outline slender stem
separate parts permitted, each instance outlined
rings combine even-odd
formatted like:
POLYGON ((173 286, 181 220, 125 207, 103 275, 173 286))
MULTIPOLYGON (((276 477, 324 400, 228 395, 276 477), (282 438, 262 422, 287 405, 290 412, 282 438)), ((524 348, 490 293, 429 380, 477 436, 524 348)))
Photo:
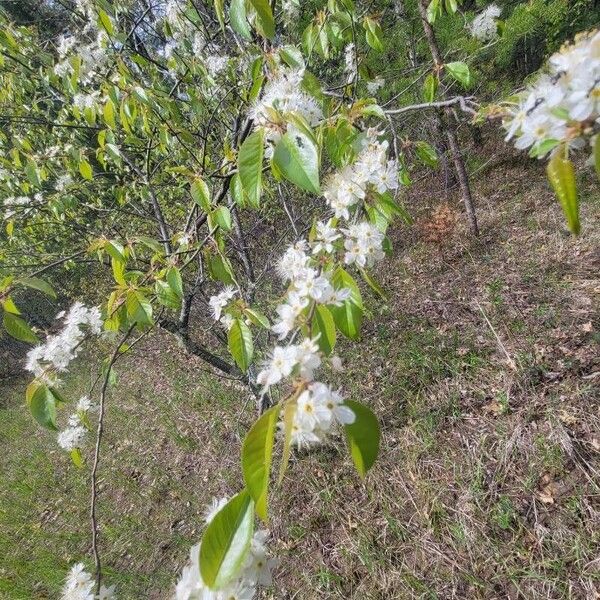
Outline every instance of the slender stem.
POLYGON ((98 424, 93 464, 91 475, 91 492, 90 513, 92 536, 92 548, 95 565, 95 593, 99 595, 101 582, 101 561, 98 546, 98 528, 96 511, 97 501, 97 473, 100 457, 100 450, 104 428, 105 402, 112 367, 119 355, 119 351, 122 345, 128 338, 137 324, 133 323, 116 347, 110 358, 106 368, 106 373, 101 390, 100 396, 98 424))

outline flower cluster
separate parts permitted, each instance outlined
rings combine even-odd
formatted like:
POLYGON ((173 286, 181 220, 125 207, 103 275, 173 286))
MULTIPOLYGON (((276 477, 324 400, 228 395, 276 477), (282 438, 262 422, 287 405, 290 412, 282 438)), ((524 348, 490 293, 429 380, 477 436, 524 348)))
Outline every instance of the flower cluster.
POLYGON ((297 409, 294 414, 291 436, 292 443, 299 448, 312 446, 323 442, 326 435, 337 422, 342 425, 354 423, 355 419, 355 414, 348 406, 344 405, 342 396, 327 385, 319 382, 313 382, 300 394, 297 400, 297 409))
MULTIPOLYGON (((269 534, 268 530, 257 530, 254 535, 239 576, 224 589, 217 591, 213 591, 206 587, 202 579, 199 566, 200 543, 192 546, 188 563, 183 569, 174 594, 173 600, 251 600, 255 597, 258 586, 269 586, 272 582, 271 569, 276 566, 278 561, 269 557, 266 542, 269 534)), ((227 503, 227 498, 219 500, 214 500, 205 517, 206 524, 210 523, 219 510, 227 503)))
POLYGON ((483 42, 487 42, 495 39, 498 35, 496 19, 501 15, 501 9, 494 4, 491 4, 474 19, 469 26, 469 29, 473 37, 483 42))
POLYGON ((102 321, 100 310, 96 307, 88 308, 79 302, 75 302, 65 317, 64 311, 57 315, 57 319, 64 319, 64 327, 60 332, 47 338, 45 343, 32 348, 27 354, 26 369, 34 374, 37 378, 45 383, 54 384, 58 382, 56 373, 66 371, 69 364, 77 355, 87 331, 98 336, 102 331, 102 321))
POLYGON ((507 132, 506 140, 516 138, 515 145, 518 149, 530 148, 530 154, 541 158, 563 143, 572 148, 582 148, 585 144, 585 139, 594 135, 600 123, 600 31, 578 37, 574 44, 565 46, 549 59, 549 73, 541 76, 522 96, 518 105, 509 108, 509 113, 503 122, 507 132))
POLYGON ((87 396, 82 396, 78 402, 75 413, 70 416, 68 422, 68 426, 58 434, 57 439, 58 444, 63 450, 70 451, 81 447, 84 438, 88 431, 89 422, 88 413, 94 410, 95 406, 87 396))
POLYGON ((220 322, 227 330, 233 322, 233 318, 230 314, 222 312, 233 298, 237 292, 233 286, 227 286, 221 293, 211 296, 209 300, 209 305, 212 311, 213 317, 215 320, 220 322))
POLYGON ((345 264, 355 264, 361 268, 371 266, 385 257, 382 247, 384 235, 376 226, 366 221, 363 221, 344 230, 346 237, 344 244, 345 251, 344 260, 345 264))
POLYGON ((282 69, 268 81, 264 89, 263 95, 255 104, 250 112, 250 116, 253 120, 256 128, 261 127, 265 129, 267 140, 275 145, 287 128, 286 122, 281 116, 287 113, 295 113, 304 118, 311 127, 317 125, 323 118, 323 113, 316 100, 301 90, 304 73, 303 69, 282 69))
POLYGON ((370 187, 381 194, 398 188, 398 165, 396 160, 387 160, 388 141, 379 142, 377 138, 380 133, 375 130, 369 128, 365 146, 354 163, 335 173, 327 182, 324 191, 324 195, 330 206, 334 209, 336 218, 350 219, 349 209, 360 201, 364 200, 370 187))
POLYGON ((374 95, 385 85, 385 79, 381 77, 377 77, 371 81, 367 81, 367 90, 369 94, 374 95))
POLYGON ((81 563, 76 563, 71 569, 67 577, 62 590, 61 600, 116 600, 115 590, 115 586, 106 587, 101 585, 98 596, 94 594, 94 582, 90 573, 85 570, 85 566, 81 563))

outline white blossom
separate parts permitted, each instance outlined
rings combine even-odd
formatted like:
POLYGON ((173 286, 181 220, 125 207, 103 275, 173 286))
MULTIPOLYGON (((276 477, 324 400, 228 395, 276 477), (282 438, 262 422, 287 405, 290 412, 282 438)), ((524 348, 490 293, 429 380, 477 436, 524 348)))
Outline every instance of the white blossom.
POLYGON ((61 600, 94 600, 94 582, 90 573, 85 570, 85 566, 81 563, 76 563, 71 569, 67 577, 62 590, 61 600))
POLYGON ((232 286, 227 286, 222 292, 216 295, 211 296, 209 300, 209 306, 211 307, 213 318, 218 322, 221 318, 223 309, 227 306, 231 299, 235 296, 236 292, 235 288, 232 286))
POLYGON ((76 301, 65 316, 63 312, 56 317, 60 319, 64 317, 64 327, 61 332, 54 335, 48 336, 44 344, 32 348, 28 353, 25 368, 38 378, 48 383, 53 382, 57 372, 66 371, 69 364, 78 354, 87 331, 95 335, 100 335, 103 323, 99 308, 95 307, 89 308, 76 301))
POLYGON ((472 36, 483 42, 491 41, 498 36, 496 20, 501 15, 501 9, 494 4, 491 4, 475 18, 469 26, 472 36))
POLYGON ((374 95, 385 85, 385 79, 381 77, 377 77, 371 81, 367 82, 367 90, 369 94, 374 95))
POLYGON ((518 102, 509 107, 503 124, 507 132, 506 140, 514 139, 515 146, 519 149, 530 149, 530 153, 541 158, 553 151, 563 143, 572 148, 583 148, 586 143, 585 136, 594 134, 594 126, 600 118, 600 31, 580 36, 573 44, 565 46, 549 59, 549 73, 540 76, 521 96, 518 102))

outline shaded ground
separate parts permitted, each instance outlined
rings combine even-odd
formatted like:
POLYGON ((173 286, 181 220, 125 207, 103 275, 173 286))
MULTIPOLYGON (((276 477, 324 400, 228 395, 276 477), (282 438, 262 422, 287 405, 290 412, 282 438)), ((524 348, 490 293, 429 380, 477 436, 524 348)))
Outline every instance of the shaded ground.
MULTIPOLYGON (((430 206, 437 205, 439 193, 425 180, 411 194, 419 199, 417 224, 409 230, 399 227, 394 235, 395 257, 378 277, 391 294, 386 306, 371 297, 369 306, 374 318, 364 323, 364 344, 344 347, 348 368, 339 381, 348 395, 371 403, 384 424, 381 458, 363 485, 354 474, 341 440, 308 456, 297 457, 273 502, 273 550, 282 560, 270 598, 388 599, 393 598, 564 598, 591 599, 600 598, 600 376, 597 309, 600 292, 598 187, 584 186, 583 235, 577 241, 565 234, 560 209, 547 188, 540 166, 501 165, 482 171, 477 191, 482 237, 472 242, 460 224, 443 232, 441 246, 423 241, 430 206)), ((173 347, 159 355, 155 338, 130 361, 119 366, 120 382, 110 402, 100 505, 103 556, 108 580, 118 585, 122 599, 166 598, 191 545, 200 537, 203 508, 213 495, 227 495, 239 487, 239 443, 252 418, 252 403, 239 411, 246 394, 207 375, 204 365, 173 347)), ((34 425, 23 404, 24 381, 11 380, 0 386, 0 557, 0 598, 55 598, 68 565, 89 556, 88 471, 73 468, 51 437, 34 425)), ((84 390, 94 375, 85 359, 79 362, 67 392, 73 395, 84 390)))

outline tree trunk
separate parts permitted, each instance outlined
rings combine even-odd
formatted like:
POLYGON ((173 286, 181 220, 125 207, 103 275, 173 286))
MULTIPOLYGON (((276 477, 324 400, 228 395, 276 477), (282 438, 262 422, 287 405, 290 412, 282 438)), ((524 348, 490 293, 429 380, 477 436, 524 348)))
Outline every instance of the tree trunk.
MULTIPOLYGON (((445 107, 444 112, 446 119, 442 126, 446 131, 450 152, 460 187, 463 201, 469 222, 471 231, 475 236, 479 235, 479 231, 469 183, 467 171, 461 153, 455 127, 454 116, 450 107, 445 107)), ((426 0, 418 0, 418 7, 424 31, 434 63, 434 69, 438 72, 443 71, 443 63, 435 35, 432 27, 427 18, 427 9, 426 0)))

